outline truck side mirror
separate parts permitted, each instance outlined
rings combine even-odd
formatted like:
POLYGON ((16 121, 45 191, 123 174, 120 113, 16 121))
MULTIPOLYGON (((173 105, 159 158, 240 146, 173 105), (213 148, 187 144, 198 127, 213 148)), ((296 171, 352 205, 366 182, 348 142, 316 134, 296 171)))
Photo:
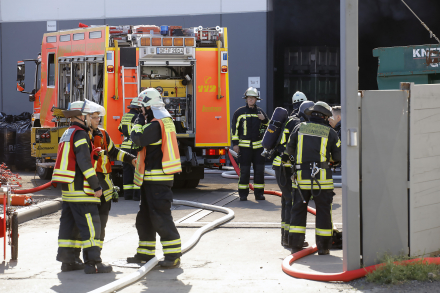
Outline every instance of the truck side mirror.
POLYGON ((25 65, 23 61, 18 61, 17 66, 17 91, 22 92, 25 90, 25 85, 24 81, 25 79, 25 65))

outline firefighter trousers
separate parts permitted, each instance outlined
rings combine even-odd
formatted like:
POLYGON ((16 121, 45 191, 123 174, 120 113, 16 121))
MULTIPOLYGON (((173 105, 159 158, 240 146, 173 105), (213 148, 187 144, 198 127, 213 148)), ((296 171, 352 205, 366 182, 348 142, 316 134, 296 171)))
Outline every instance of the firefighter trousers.
MULTIPOLYGON (((139 187, 135 184, 134 183, 134 179, 135 167, 131 164, 123 162, 123 183, 124 197, 126 200, 135 199, 139 199, 140 197, 140 187, 139 187)), ((137 150, 127 149, 123 149, 124 151, 136 156, 137 154, 137 150)))
POLYGON ((249 184, 251 164, 253 165, 254 174, 254 192, 255 196, 263 195, 264 191, 264 178, 265 158, 261 156, 263 148, 254 149, 250 147, 240 147, 239 159, 240 175, 238 184, 239 194, 240 197, 247 197, 249 193, 249 184))
POLYGON ((104 195, 100 197, 101 202, 98 206, 98 209, 101 227, 100 232, 100 236, 101 246, 102 246, 104 241, 106 224, 107 224, 110 210, 111 208, 111 204, 112 200, 111 199, 107 201, 106 201, 104 195))
POLYGON ((136 218, 136 227, 139 237, 139 244, 135 258, 147 260, 155 256, 156 238, 156 233, 159 234, 161 243, 163 247, 163 252, 166 259, 175 259, 181 256, 181 239, 173 220, 171 213, 171 206, 173 195, 170 186, 159 184, 146 184, 145 181, 141 188, 141 195, 140 208, 136 218))
POLYGON ((281 200, 281 234, 288 238, 290 225, 292 204, 293 197, 292 194, 292 182, 291 178, 292 174, 292 170, 290 167, 274 166, 275 173, 278 185, 282 193, 281 200))
POLYGON ((100 234, 101 228, 98 208, 96 203, 79 203, 67 202, 63 201, 62 208, 58 240, 58 253, 56 259, 64 263, 73 263, 78 256, 81 248, 83 249, 84 262, 92 264, 101 263, 100 250, 101 245, 100 238, 100 234))
MULTIPOLYGON (((316 207, 316 220, 315 237, 318 250, 330 249, 332 242, 333 229, 332 218, 332 205, 334 193, 333 190, 321 190, 320 196, 314 196, 314 200, 316 207)), ((307 203, 303 203, 300 195, 297 189, 293 189, 293 204, 291 212, 291 218, 289 234, 289 246, 294 247, 302 247, 305 239, 307 216, 307 206, 311 196, 311 190, 307 190, 301 189, 301 192, 304 198, 307 203)))

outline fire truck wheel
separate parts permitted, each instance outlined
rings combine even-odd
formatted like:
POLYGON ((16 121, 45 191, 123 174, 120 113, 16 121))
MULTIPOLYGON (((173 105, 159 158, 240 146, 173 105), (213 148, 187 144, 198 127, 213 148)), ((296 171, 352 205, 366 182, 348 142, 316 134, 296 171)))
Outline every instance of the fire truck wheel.
POLYGON ((178 188, 183 188, 185 185, 185 181, 183 180, 174 180, 173 185, 173 189, 178 188))
POLYGON ((15 211, 13 215, 12 214, 11 233, 11 259, 13 260, 17 260, 18 254, 18 215, 15 211))
POLYGON ((38 176, 40 177, 40 179, 46 180, 50 180, 52 178, 53 170, 52 168, 45 168, 37 166, 36 168, 38 176))
POLYGON ((200 181, 200 179, 189 179, 191 180, 186 180, 185 185, 186 188, 194 188, 198 186, 200 181))

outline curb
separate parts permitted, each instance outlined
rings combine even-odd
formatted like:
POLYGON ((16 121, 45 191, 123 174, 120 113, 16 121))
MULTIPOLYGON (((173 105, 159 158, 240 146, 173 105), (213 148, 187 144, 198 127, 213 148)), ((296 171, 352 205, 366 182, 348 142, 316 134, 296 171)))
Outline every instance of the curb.
POLYGON ((62 199, 55 199, 48 201, 44 202, 37 204, 38 205, 28 207, 17 210, 18 216, 18 223, 20 224, 33 219, 49 214, 54 213, 61 209, 62 205, 62 199))

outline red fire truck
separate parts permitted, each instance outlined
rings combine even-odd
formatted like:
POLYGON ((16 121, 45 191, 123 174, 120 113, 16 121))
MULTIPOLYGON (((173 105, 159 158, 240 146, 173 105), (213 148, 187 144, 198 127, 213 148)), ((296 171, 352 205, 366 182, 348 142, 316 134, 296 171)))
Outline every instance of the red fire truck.
MULTIPOLYGON (((204 167, 221 166, 225 164, 225 147, 230 145, 229 89, 228 50, 227 28, 221 27, 205 28, 201 26, 188 28, 177 26, 132 25, 110 26, 87 26, 80 24, 79 28, 43 34, 41 52, 36 59, 27 59, 17 62, 17 90, 29 94, 29 100, 34 103, 32 138, 32 154, 37 160, 37 172, 41 178, 50 179, 55 161, 59 139, 68 125, 68 121, 62 115, 61 109, 66 109, 71 102, 86 98, 102 105, 106 108, 107 114, 101 121, 102 125, 108 132, 115 144, 122 143, 122 137, 118 129, 121 119, 131 101, 145 88, 154 87, 161 91, 166 107, 173 117, 176 126, 183 171, 175 177, 175 186, 195 187, 204 176, 204 167), (25 64, 30 62, 36 64, 34 89, 25 92, 25 64)), ((113 162, 114 166, 113 179, 118 182, 122 175, 120 162, 113 162)))

